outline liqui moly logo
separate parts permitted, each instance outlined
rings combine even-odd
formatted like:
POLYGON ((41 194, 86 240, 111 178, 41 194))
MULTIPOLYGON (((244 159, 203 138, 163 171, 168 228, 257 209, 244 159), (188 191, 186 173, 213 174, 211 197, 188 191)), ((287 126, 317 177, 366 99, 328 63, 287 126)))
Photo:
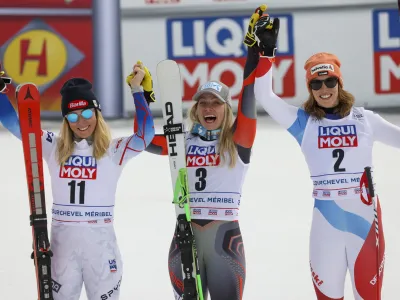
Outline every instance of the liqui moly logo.
POLYGON ((378 9, 373 11, 372 17, 374 49, 373 57, 374 61, 374 72, 375 94, 395 94, 400 93, 400 38, 399 11, 396 9, 378 9))
MULTIPOLYGON (((182 93, 184 101, 190 101, 197 90, 198 86, 210 80, 218 80, 229 86, 233 101, 237 100, 241 92, 243 83, 243 71, 247 53, 247 48, 243 43, 243 39, 248 29, 249 15, 231 16, 222 15, 210 17, 178 18, 167 19, 167 57, 176 61, 180 68, 182 80, 182 93)), ((279 36, 273 74, 273 90, 279 97, 295 97, 295 71, 293 16, 292 14, 271 15, 280 19, 280 25, 279 36)))
POLYGON ((214 146, 200 146, 192 145, 188 147, 187 158, 187 167, 208 166, 218 166, 220 163, 220 157, 216 152, 216 147, 214 146))
POLYGON ((68 104, 68 108, 71 109, 80 109, 84 108, 88 106, 88 101, 84 100, 75 100, 73 101, 68 104))
POLYGON ((358 143, 356 129, 356 125, 344 125, 340 126, 319 126, 318 133, 318 148, 332 148, 353 147, 357 147, 358 143))
POLYGON ((60 178, 86 179, 87 180, 96 179, 97 173, 97 164, 95 158, 91 156, 87 156, 71 155, 68 159, 60 168, 60 175, 59 173, 60 178))

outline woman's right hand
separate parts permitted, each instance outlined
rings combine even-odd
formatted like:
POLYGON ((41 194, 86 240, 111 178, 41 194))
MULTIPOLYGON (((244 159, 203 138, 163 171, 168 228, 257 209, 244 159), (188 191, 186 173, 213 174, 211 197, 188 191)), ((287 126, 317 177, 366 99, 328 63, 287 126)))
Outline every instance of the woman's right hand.
POLYGON ((255 25, 264 12, 267 8, 267 5, 264 4, 256 8, 255 12, 250 16, 247 32, 244 38, 244 44, 251 48, 255 47, 257 42, 255 37, 254 30, 255 25))

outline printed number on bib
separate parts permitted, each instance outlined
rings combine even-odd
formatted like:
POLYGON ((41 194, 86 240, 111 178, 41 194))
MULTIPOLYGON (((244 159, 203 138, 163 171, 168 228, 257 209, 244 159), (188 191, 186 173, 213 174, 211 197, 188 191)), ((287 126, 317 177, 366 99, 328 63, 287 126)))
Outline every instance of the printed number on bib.
POLYGON ((337 172, 345 172, 346 170, 345 168, 341 168, 340 165, 342 163, 344 156, 344 150, 342 149, 334 149, 332 153, 333 158, 337 158, 337 159, 334 165, 334 171, 337 172))
POLYGON ((206 182, 207 170, 204 168, 198 168, 195 173, 196 177, 198 177, 198 181, 195 184, 195 189, 198 191, 203 191, 206 187, 206 182))
POLYGON ((73 180, 68 183, 68 184, 70 187, 70 202, 71 204, 75 204, 76 192, 75 194, 76 188, 77 185, 79 189, 79 204, 84 204, 85 190, 85 181, 81 181, 77 183, 76 184, 76 180, 73 180))

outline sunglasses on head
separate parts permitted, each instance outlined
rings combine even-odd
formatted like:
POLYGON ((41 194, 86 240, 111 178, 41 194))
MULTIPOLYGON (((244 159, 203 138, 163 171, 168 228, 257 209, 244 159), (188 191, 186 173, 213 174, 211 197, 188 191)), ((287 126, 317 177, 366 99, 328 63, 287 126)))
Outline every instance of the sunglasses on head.
MULTIPOLYGON (((76 113, 70 113, 66 115, 67 120, 72 123, 74 123, 78 121, 79 115, 76 113)), ((93 115, 93 111, 90 109, 85 109, 87 110, 83 110, 80 115, 85 119, 90 119, 93 115)))
POLYGON ((337 85, 338 79, 337 77, 328 77, 327 79, 321 80, 315 79, 310 82, 310 85, 311 89, 315 90, 319 90, 322 86, 323 82, 327 88, 333 88, 337 85))

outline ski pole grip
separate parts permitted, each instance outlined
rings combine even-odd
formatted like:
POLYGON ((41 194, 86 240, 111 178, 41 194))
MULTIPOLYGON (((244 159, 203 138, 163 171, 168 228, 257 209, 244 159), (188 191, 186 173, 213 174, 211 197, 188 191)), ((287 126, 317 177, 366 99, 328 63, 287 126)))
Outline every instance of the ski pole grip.
POLYGON ((375 197, 375 191, 373 183, 371 167, 370 168, 369 166, 364 168, 365 171, 368 184, 368 188, 369 194, 371 197, 371 198, 375 197))

